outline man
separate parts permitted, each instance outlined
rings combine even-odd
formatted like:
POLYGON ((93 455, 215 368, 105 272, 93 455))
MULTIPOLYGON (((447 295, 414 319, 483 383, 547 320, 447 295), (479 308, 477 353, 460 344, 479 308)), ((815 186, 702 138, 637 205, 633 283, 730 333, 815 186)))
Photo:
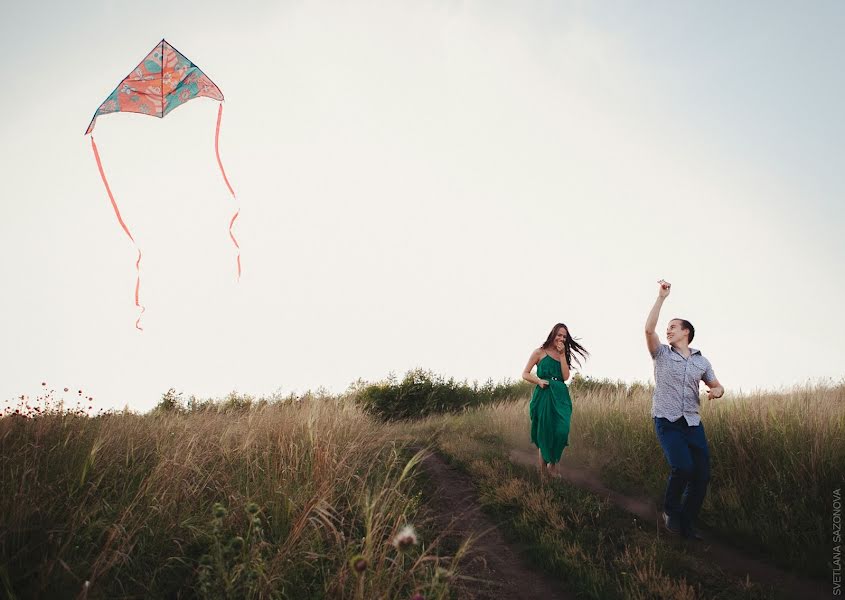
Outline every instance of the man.
POLYGON ((666 333, 668 345, 661 344, 655 331, 661 308, 671 289, 671 283, 661 280, 657 299, 648 316, 645 327, 647 345, 654 362, 655 389, 653 398, 652 415, 657 435, 671 470, 665 493, 663 516, 665 526, 668 531, 686 538, 700 540, 700 535, 693 526, 704 499, 710 473, 709 452, 704 430, 699 414, 699 382, 703 380, 708 388, 707 399, 714 399, 723 397, 724 389, 717 379, 710 363, 698 350, 690 347, 695 331, 691 323, 683 319, 673 319, 669 322, 666 333))

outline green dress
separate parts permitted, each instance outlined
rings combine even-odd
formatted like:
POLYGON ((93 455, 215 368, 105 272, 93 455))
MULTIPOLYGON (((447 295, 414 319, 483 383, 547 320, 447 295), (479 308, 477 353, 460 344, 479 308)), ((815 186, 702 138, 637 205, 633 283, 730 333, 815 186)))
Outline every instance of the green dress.
POLYGON ((563 380, 560 362, 546 354, 537 364, 537 377, 550 382, 544 389, 537 385, 534 390, 529 407, 531 422, 531 442, 538 447, 545 462, 554 464, 558 463, 564 449, 568 444, 572 406, 568 388, 563 380))

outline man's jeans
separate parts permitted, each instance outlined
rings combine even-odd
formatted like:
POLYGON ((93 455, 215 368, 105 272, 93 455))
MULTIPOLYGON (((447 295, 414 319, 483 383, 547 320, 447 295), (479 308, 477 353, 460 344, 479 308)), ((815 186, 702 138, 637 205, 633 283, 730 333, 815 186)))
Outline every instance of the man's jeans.
POLYGON ((703 425, 689 426, 684 416, 673 422, 667 419, 654 417, 654 422, 657 435, 671 469, 665 494, 664 509, 672 525, 680 528, 682 535, 691 535, 692 527, 702 505, 710 475, 710 463, 708 447, 703 425))

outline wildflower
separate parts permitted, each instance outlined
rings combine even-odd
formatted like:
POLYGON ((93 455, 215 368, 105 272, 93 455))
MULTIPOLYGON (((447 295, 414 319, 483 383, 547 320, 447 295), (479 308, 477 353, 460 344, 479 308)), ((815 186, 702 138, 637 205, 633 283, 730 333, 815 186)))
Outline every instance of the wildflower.
POLYGON ((406 551, 412 546, 416 545, 418 542, 416 533, 412 525, 405 525, 394 538, 392 543, 399 551, 406 551))
POLYGON ((212 512, 214 518, 221 519, 227 515, 228 511, 223 505, 219 503, 215 503, 213 507, 212 512))
POLYGON ((366 571, 369 565, 367 560, 364 556, 360 555, 356 555, 351 558, 349 562, 350 566, 355 573, 360 576, 366 571))
POLYGON ((259 508, 257 504, 253 502, 250 502, 250 503, 246 505, 246 510, 247 514, 251 515, 255 515, 259 512, 259 508))
POLYGON ((41 385, 46 387, 47 383, 46 382, 42 382, 41 385))
POLYGON ((68 392, 69 390, 69 388, 65 387, 64 390, 64 392, 68 392))

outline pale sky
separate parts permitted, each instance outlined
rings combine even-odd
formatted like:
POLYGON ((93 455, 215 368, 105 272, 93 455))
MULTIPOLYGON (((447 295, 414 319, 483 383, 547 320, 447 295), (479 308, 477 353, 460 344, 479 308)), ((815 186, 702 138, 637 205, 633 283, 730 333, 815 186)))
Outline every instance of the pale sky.
POLYGON ((461 379, 518 378, 526 359, 557 321, 564 321, 593 354, 583 374, 632 381, 653 376, 642 329, 661 277, 674 283, 657 331, 673 316, 688 318, 697 328, 696 341, 728 389, 772 388, 845 374, 843 243, 845 5, 840 2, 420 2, 103 2, 79 1, 4 5, 0 29, 2 217, 0 224, 1 399, 40 392, 42 381, 92 394, 98 407, 151 408, 168 388, 208 398, 236 391, 257 395, 319 388, 340 391, 357 378, 375 380, 419 366, 461 379), (217 102, 194 99, 163 119, 120 113, 99 118, 94 136, 123 216, 142 251, 143 334, 134 329, 134 249, 116 221, 84 132, 96 107, 163 36, 196 63, 226 94, 220 153, 243 210, 234 230, 242 246, 243 277, 238 283, 227 228, 233 205, 215 163, 213 141, 217 102))

